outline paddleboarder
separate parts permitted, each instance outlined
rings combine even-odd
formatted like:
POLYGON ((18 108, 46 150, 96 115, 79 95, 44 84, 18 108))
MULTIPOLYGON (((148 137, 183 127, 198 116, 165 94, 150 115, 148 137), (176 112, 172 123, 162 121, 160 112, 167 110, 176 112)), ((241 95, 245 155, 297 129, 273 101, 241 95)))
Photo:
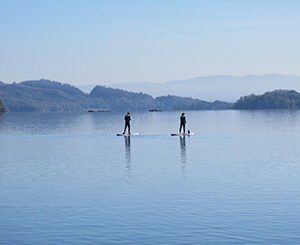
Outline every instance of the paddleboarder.
POLYGON ((185 130, 186 120, 185 113, 182 113, 180 117, 180 123, 179 134, 181 134, 181 130, 183 129, 183 134, 185 134, 185 130))
POLYGON ((131 119, 130 112, 127 112, 127 113, 124 118, 125 122, 125 125, 123 133, 124 135, 126 133, 126 129, 128 129, 128 134, 130 134, 130 123, 131 119))

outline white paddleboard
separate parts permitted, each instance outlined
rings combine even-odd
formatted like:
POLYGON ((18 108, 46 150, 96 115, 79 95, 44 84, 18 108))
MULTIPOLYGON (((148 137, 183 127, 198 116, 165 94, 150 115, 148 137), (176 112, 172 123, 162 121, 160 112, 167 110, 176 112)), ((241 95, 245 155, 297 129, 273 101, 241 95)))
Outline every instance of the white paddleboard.
POLYGON ((126 133, 124 134, 115 134, 118 136, 138 136, 141 134, 139 133, 129 133, 131 134, 126 133))
POLYGON ((191 133, 184 133, 186 134, 180 133, 172 133, 171 136, 191 136, 196 134, 193 132, 189 132, 191 133))

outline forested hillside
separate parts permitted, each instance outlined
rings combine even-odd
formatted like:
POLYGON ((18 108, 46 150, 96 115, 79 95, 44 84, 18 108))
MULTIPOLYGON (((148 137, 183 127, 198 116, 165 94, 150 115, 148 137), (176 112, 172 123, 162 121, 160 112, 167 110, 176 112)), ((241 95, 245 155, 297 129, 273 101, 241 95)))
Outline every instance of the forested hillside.
POLYGON ((262 95, 251 95, 242 97, 235 103, 234 104, 232 108, 235 109, 245 110, 258 109, 300 109, 300 93, 297 92, 293 90, 276 90, 271 92, 267 92, 262 95))
POLYGON ((156 101, 160 108, 164 109, 165 110, 186 110, 184 109, 188 108, 191 110, 223 110, 230 109, 231 107, 231 103, 223 102, 219 101, 209 102, 197 99, 194 99, 189 97, 185 97, 173 96, 170 95, 166 96, 156 97, 156 101))
POLYGON ((8 111, 38 111, 47 112, 52 111, 57 112, 74 111, 81 111, 93 108, 102 109, 107 109, 117 111, 140 110, 158 109, 167 110, 204 110, 227 109, 231 107, 230 103, 215 101, 217 102, 208 102, 197 99, 174 96, 164 96, 156 98, 144 93, 131 92, 119 89, 115 89, 102 86, 97 86, 92 90, 90 94, 86 94, 77 88, 68 84, 46 80, 34 80, 10 84, 0 83, 0 97, 6 105, 8 111))
POLYGON ((63 84, 59 84, 55 82, 41 80, 41 83, 37 82, 35 85, 30 82, 7 84, 0 84, 0 97, 3 101, 9 111, 75 111, 80 110, 83 108, 88 108, 88 104, 86 100, 86 96, 83 92, 81 93, 72 93, 65 91, 65 87, 63 84))

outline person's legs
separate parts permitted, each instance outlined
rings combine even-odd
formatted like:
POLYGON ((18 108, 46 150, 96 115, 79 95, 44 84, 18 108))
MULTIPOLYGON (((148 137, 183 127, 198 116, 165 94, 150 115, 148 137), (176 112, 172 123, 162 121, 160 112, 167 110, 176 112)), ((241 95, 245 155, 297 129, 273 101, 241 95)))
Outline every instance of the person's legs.
POLYGON ((185 122, 183 125, 183 132, 185 135, 185 122))
POLYGON ((180 123, 179 134, 181 133, 182 125, 182 123, 180 123))
POLYGON ((124 135, 126 132, 126 130, 128 126, 126 122, 125 125, 123 133, 124 135))
POLYGON ((128 125, 128 134, 132 133, 130 131, 130 123, 128 123, 127 127, 128 125))

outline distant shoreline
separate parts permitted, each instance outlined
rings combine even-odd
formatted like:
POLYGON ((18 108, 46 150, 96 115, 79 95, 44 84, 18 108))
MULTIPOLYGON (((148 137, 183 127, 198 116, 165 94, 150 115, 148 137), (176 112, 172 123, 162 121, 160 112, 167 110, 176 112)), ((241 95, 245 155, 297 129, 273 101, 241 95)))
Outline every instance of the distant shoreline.
POLYGON ((0 111, 19 112, 73 112, 88 111, 92 112, 125 111, 168 111, 207 110, 267 110, 271 109, 288 110, 295 110, 300 109, 300 94, 294 90, 277 90, 265 93, 261 95, 253 95, 243 96, 234 103, 216 100, 212 102, 189 97, 185 97, 170 95, 156 97, 140 92, 131 92, 120 89, 101 86, 97 86, 88 94, 71 85, 53 81, 45 80, 33 80, 12 84, 0 83, 0 99, 3 103, 0 104, 0 111))

